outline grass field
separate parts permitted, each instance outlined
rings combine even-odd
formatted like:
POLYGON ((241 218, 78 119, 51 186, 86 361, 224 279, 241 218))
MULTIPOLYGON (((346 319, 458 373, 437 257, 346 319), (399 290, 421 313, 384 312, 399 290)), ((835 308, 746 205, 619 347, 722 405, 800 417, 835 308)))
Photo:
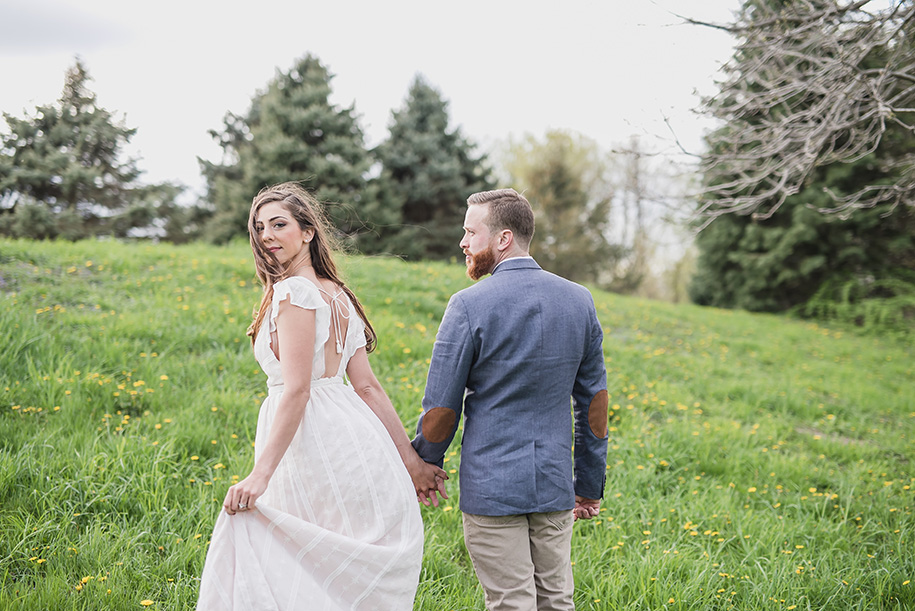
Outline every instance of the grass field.
MULTIPOLYGON (((915 609, 915 362, 912 345, 786 318, 636 300, 593 291, 602 323, 613 415, 604 504, 599 519, 575 524, 573 553, 577 609, 825 609, 915 609)), ((247 246, 173 246, 107 242, 43 243, 0 240, 0 610, 193 609, 209 536, 227 486, 250 469, 257 410, 266 388, 244 333, 259 295, 247 246)), ((364 302, 381 340, 371 362, 411 433, 415 425, 436 327, 449 295, 468 284, 460 264, 407 264, 391 259, 346 258, 347 280, 364 302)), ((423 571, 415 608, 432 611, 482 609, 482 597, 462 541, 455 472, 445 509, 422 508, 427 533, 423 571)), ((445 468, 456 469, 461 448, 454 446, 445 468)))

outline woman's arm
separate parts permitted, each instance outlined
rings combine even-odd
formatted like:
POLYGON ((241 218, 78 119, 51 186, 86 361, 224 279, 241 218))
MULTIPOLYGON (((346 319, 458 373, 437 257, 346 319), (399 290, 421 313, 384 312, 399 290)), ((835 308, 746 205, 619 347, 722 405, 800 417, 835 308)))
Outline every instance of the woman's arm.
POLYGON ((303 418, 310 395, 310 386, 313 364, 316 331, 315 310, 293 306, 288 299, 280 303, 276 321, 278 346, 284 389, 265 445, 252 471, 246 478, 229 488, 224 503, 227 513, 233 516, 239 508, 251 508, 264 491, 277 466, 285 453, 303 418))
POLYGON ((413 481, 418 498, 427 506, 430 501, 438 507, 436 492, 446 499, 448 498, 443 484, 448 477, 447 473, 439 467, 423 461, 413 448, 393 405, 372 371, 365 348, 359 348, 347 364, 347 375, 354 389, 380 420, 391 437, 413 481))

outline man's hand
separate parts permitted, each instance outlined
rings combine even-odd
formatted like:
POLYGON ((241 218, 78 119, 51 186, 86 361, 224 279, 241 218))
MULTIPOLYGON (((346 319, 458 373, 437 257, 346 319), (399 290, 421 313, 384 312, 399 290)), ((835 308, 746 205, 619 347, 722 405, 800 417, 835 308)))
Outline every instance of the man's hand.
POLYGON ((600 508, 600 499, 590 499, 576 495, 575 506, 573 510, 574 519, 589 519, 598 515, 600 508))
POLYGON ((418 500, 427 506, 431 504, 436 507, 440 506, 437 494, 441 495, 442 499, 448 499, 444 483, 448 476, 445 472, 434 465, 427 463, 431 467, 438 471, 434 477, 435 483, 434 487, 418 492, 418 500))
POLYGON ((411 457, 406 465, 414 486, 418 500, 427 506, 431 504, 438 508, 439 503, 438 494, 444 499, 448 499, 444 482, 450 477, 444 470, 433 464, 425 462, 414 453, 415 459, 411 457))

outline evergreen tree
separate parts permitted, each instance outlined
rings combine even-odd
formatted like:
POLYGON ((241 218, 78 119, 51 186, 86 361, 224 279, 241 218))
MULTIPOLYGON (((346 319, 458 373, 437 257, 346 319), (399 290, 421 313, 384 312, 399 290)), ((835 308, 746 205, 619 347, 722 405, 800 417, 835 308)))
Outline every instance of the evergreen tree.
MULTIPOLYGON (((817 172, 817 178, 801 193, 791 197, 768 219, 755 219, 751 216, 727 215, 718 218, 697 236, 699 255, 696 274, 690 288, 690 296, 695 303, 723 307, 734 307, 757 311, 784 311, 807 302, 826 285, 850 283, 876 286, 875 281, 906 276, 905 270, 915 270, 915 213, 910 207, 883 205, 857 211, 847 218, 823 215, 816 209, 829 203, 825 188, 841 195, 857 188, 876 166, 872 157, 852 165, 836 164, 817 172)), ((868 291, 856 291, 860 298, 868 297, 868 291)))
MULTIPOLYGON (((701 231, 696 241, 699 251, 696 275, 690 287, 690 296, 696 303, 761 311, 783 311, 804 304, 831 287, 857 287, 853 292, 857 299, 886 298, 884 281, 908 277, 915 268, 915 211, 892 201, 878 199, 868 207, 846 211, 846 215, 823 215, 820 211, 834 206, 836 201, 850 200, 870 185, 880 189, 908 181, 896 160, 908 155, 915 145, 915 135, 902 123, 889 124, 873 150, 852 160, 837 160, 814 167, 797 194, 787 196, 773 189, 768 203, 760 199, 761 207, 772 212, 767 215, 722 214, 701 231)), ((747 150, 734 149, 733 133, 751 124, 760 128, 768 118, 761 115, 734 115, 735 123, 728 123, 709 137, 710 157, 737 157, 753 155, 755 143, 747 144, 747 150)), ((742 68, 751 73, 759 68, 760 55, 768 52, 766 48, 746 47, 737 51, 731 68, 737 76, 742 68)), ((706 172, 705 179, 712 193, 734 188, 745 176, 723 174, 720 166, 706 172)), ((772 7, 790 12, 794 0, 754 0, 745 4, 744 14, 768 16, 772 7)), ((862 60, 862 67, 877 70, 886 63, 879 48, 862 60)), ((791 29, 791 23, 774 20, 765 26, 773 30, 769 37, 776 38, 778 28, 791 29)), ((803 92, 808 110, 817 104, 816 90, 803 92)), ((750 77, 744 85, 747 96, 752 97, 760 85, 750 77)), ((855 126, 850 124, 847 133, 836 137, 840 143, 857 137, 855 126)), ((734 197, 742 198, 742 191, 733 190, 734 197)), ((804 109, 794 105, 794 113, 804 109)))
POLYGON ((531 137, 522 142, 511 144, 506 165, 516 190, 523 192, 535 209, 536 228, 530 251, 544 268, 573 281, 595 283, 606 288, 612 287, 617 266, 627 253, 627 249, 611 242, 609 229, 611 205, 614 190, 607 176, 608 168, 597 146, 591 141, 558 131, 551 131, 542 143, 531 137))
POLYGON ((170 185, 137 186, 136 182, 141 173, 134 159, 122 160, 122 149, 136 132, 136 128, 128 128, 110 112, 99 106, 95 94, 88 89, 89 73, 78 59, 66 75, 62 95, 56 104, 39 106, 32 117, 20 118, 3 113, 10 132, 0 139, 0 232, 24 237, 77 239, 91 235, 107 234, 122 236, 134 228, 148 226, 162 207, 172 207, 179 189, 170 185))
POLYGON ((222 132, 210 131, 224 151, 223 164, 199 160, 207 185, 207 199, 216 211, 209 229, 211 237, 218 241, 245 234, 251 199, 263 187, 286 181, 299 181, 328 206, 329 216, 343 235, 351 235, 363 228, 356 212, 364 203, 366 182, 364 177, 372 163, 364 145, 364 137, 352 107, 340 109, 330 103, 332 76, 316 57, 307 55, 286 72, 278 72, 265 90, 254 95, 249 112, 244 117, 227 112, 222 132))
POLYGON ((448 130, 449 119, 446 102, 438 91, 417 75, 411 85, 403 109, 393 112, 388 138, 374 153, 383 166, 380 177, 374 181, 371 207, 366 208, 366 218, 371 224, 371 232, 360 237, 358 244, 364 251, 393 253, 416 258, 447 259, 458 255, 467 197, 473 193, 494 188, 484 156, 474 156, 475 146, 463 137, 459 129, 448 130))

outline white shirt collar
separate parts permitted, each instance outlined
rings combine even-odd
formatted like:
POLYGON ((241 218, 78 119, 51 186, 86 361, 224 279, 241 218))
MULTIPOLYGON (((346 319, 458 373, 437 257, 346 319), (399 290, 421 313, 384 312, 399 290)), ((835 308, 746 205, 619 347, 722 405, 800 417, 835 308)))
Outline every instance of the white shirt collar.
POLYGON ((493 270, 493 274, 497 270, 499 266, 508 261, 526 259, 533 260, 533 258, 530 254, 525 256, 520 256, 510 257, 503 260, 498 263, 493 270))

